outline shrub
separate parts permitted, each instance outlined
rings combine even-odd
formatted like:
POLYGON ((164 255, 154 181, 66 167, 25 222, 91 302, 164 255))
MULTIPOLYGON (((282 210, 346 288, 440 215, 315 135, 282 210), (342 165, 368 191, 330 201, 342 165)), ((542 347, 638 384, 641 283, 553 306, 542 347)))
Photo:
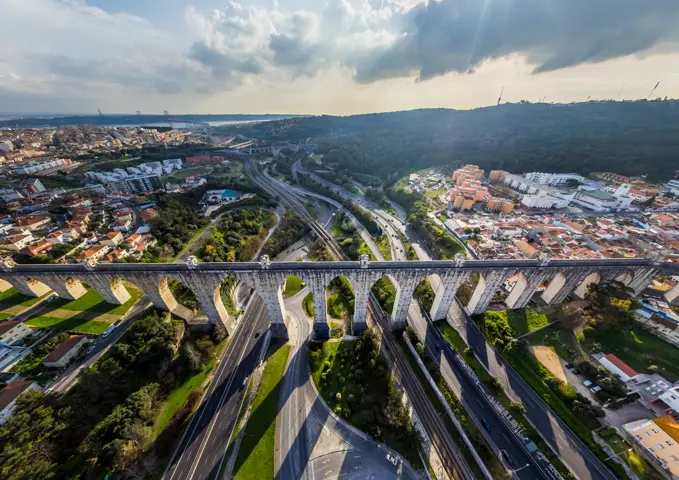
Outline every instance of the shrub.
POLYGON ((523 413, 525 410, 525 406, 520 402, 511 401, 508 406, 510 410, 516 413, 523 413))

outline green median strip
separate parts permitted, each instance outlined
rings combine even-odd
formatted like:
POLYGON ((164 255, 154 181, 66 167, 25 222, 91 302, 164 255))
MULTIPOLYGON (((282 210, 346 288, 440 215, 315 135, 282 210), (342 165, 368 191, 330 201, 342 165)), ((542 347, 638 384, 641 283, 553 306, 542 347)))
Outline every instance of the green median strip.
POLYGON ((238 453, 234 468, 234 480, 256 480, 268 478, 274 478, 275 427, 281 386, 290 349, 290 345, 283 345, 270 355, 267 361, 258 390, 238 453))

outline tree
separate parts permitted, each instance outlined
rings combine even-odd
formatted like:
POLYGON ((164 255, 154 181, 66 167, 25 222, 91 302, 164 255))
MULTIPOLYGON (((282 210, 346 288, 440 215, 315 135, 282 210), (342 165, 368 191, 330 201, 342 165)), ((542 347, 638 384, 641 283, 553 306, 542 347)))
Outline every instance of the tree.
POLYGON ((65 421, 69 414, 69 408, 59 406, 57 398, 39 391, 30 391, 17 398, 16 411, 0 429, 0 477, 10 480, 19 480, 37 478, 49 479, 55 477, 55 469, 60 457, 59 445, 62 432, 69 426, 65 421))

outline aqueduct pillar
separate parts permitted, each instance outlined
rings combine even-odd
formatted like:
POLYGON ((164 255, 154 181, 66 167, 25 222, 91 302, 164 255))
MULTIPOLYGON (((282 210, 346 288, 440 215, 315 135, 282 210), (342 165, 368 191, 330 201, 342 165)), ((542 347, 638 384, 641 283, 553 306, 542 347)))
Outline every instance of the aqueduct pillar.
POLYGON ((501 269, 481 273, 479 277, 479 281, 466 308, 470 314, 479 314, 484 312, 487 308, 498 290, 507 279, 514 274, 514 270, 510 269, 501 269))
POLYGON ((459 288, 470 276, 468 272, 458 271, 452 271, 454 272, 441 278, 440 286, 435 296, 430 312, 431 319, 434 321, 445 319, 455 299, 456 294, 459 288))
POLYGON ((521 272, 517 281, 505 301, 505 303, 509 309, 520 309, 526 307, 534 295, 545 280, 547 276, 547 271, 537 270, 526 273, 521 272))
POLYGON ((37 297, 41 297, 52 290, 46 285, 40 281, 29 277, 17 276, 11 276, 11 284, 22 294, 26 296, 37 297))
POLYGON ((111 304, 122 305, 132 297, 120 278, 116 277, 111 277, 103 275, 94 274, 87 277, 87 283, 103 297, 105 302, 111 304))
POLYGON ((88 292, 80 280, 68 277, 52 276, 45 276, 41 277, 41 281, 49 287, 61 298, 69 300, 74 300, 81 297, 88 292))

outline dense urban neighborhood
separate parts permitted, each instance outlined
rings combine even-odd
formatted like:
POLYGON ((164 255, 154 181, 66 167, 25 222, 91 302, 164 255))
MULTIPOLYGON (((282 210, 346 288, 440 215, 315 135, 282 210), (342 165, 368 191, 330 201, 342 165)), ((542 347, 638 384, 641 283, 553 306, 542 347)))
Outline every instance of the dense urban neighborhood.
POLYGON ((305 117, 218 126, 198 121, 181 126, 84 125, 0 129, 0 474, 0 478, 368 478, 679 479, 679 182, 673 173, 648 175, 610 165, 610 171, 508 168, 506 161, 488 165, 472 157, 434 165, 414 163, 388 171, 351 168, 357 144, 381 158, 383 138, 358 138, 350 116, 326 129, 323 116, 313 131, 305 117))

